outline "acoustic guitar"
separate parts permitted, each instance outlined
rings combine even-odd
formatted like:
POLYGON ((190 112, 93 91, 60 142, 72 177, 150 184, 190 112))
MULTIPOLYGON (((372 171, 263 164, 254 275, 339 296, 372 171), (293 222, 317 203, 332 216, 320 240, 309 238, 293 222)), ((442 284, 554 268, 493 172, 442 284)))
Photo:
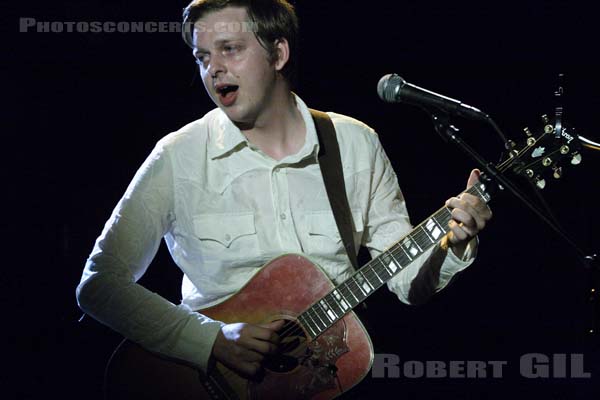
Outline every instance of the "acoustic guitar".
MULTIPOLYGON (((206 374, 183 362, 154 354, 127 340, 121 343, 109 361, 105 378, 105 391, 108 399, 182 399, 324 400, 335 398, 359 383, 369 373, 373 360, 373 348, 367 332, 352 310, 423 253, 441 241, 449 230, 448 225, 451 219, 451 209, 442 207, 378 257, 370 261, 340 285, 335 286, 321 269, 304 256, 296 254, 283 255, 266 263, 240 291, 222 303, 199 311, 209 317, 227 323, 242 322, 258 324, 284 319, 286 324, 278 331, 282 341, 278 353, 264 361, 264 373, 258 381, 244 379, 217 361, 206 374)), ((558 136, 553 125, 545 118, 545 127, 536 139, 527 128, 528 136, 519 151, 515 145, 504 161, 495 167, 501 172, 512 171, 531 180, 541 189, 545 185, 544 173, 549 172, 557 179, 562 172, 561 162, 568 157, 572 165, 581 162, 578 137, 562 127, 558 136)), ((480 198, 487 203, 490 199, 485 183, 480 182, 464 191, 480 198)))

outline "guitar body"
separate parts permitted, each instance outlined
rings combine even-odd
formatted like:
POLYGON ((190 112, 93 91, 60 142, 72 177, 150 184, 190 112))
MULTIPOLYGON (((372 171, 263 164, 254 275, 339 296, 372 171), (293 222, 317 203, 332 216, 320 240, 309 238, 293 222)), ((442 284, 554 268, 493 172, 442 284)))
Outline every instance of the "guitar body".
POLYGON ((281 347, 285 349, 284 354, 266 362, 262 378, 257 381, 250 381, 242 378, 218 362, 208 376, 182 362, 156 355, 127 340, 118 347, 110 361, 107 370, 105 386, 108 399, 271 399, 302 400, 307 399, 322 400, 334 398, 358 384, 370 370, 373 359, 373 348, 369 337, 362 324, 352 311, 347 314, 314 340, 309 333, 295 318, 333 289, 334 285, 320 268, 301 255, 291 254, 278 257, 268 263, 237 293, 224 302, 200 311, 211 318, 227 323, 242 322, 259 324, 281 319, 288 320, 282 330, 293 333, 283 338, 281 347))

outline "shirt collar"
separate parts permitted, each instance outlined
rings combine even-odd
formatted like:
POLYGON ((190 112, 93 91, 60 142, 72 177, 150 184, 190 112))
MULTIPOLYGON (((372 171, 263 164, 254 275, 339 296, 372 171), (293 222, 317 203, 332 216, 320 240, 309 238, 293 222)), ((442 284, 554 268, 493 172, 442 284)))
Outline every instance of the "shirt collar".
MULTIPOLYGON (((240 130, 226 115, 221 109, 216 109, 217 116, 209 134, 209 145, 208 151, 211 159, 225 157, 239 149, 250 145, 247 139, 240 130)), ((319 145, 314 121, 306 104, 294 93, 296 104, 305 123, 306 129, 305 143, 299 152, 284 159, 287 162, 295 162, 311 156, 317 157, 319 149, 319 145)))

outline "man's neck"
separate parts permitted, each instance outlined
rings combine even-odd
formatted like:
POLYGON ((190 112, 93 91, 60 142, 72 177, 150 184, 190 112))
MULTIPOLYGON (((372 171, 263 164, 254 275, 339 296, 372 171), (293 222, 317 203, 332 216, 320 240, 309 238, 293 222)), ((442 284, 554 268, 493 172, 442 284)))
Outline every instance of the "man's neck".
POLYGON ((271 99, 271 102, 250 129, 242 129, 242 132, 253 145, 257 147, 264 153, 276 160, 281 160, 287 156, 295 154, 301 149, 305 142, 306 132, 306 127, 300 111, 298 110, 295 97, 293 93, 287 89, 273 95, 271 99))

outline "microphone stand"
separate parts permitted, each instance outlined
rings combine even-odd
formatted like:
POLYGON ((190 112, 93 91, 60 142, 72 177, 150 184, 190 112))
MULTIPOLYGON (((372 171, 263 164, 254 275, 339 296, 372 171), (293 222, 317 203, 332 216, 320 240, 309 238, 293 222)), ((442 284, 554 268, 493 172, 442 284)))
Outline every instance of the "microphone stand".
POLYGON ((589 300, 594 310, 592 320, 592 324, 587 333, 592 334, 596 334, 600 333, 600 271, 596 254, 588 255, 558 226, 539 210, 533 203, 529 201, 521 191, 497 169, 493 163, 487 161, 470 146, 461 139, 459 135, 460 130, 450 123, 449 114, 439 111, 433 112, 427 109, 425 110, 431 115, 435 129, 444 141, 453 143, 471 158, 484 172, 483 178, 487 181, 495 181, 501 190, 505 189, 512 194, 518 199, 538 217, 565 242, 574 250, 579 260, 586 269, 589 270, 592 276, 592 281, 589 300))

